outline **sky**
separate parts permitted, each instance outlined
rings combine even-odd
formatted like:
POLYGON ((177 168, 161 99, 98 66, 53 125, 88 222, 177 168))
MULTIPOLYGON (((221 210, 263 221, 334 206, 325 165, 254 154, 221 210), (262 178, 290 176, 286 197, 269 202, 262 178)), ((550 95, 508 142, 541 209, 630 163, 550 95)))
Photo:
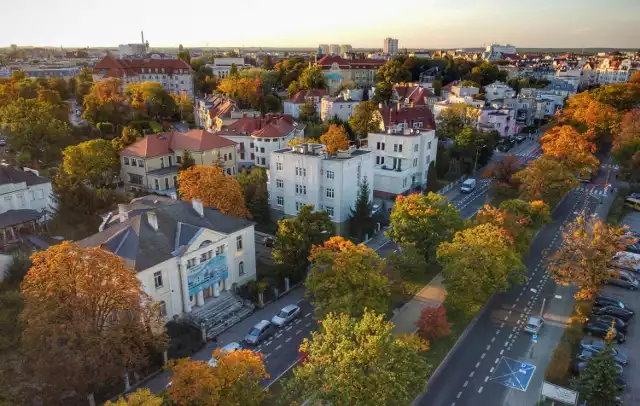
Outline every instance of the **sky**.
POLYGON ((246 0, 240 1, 218 0, 114 0, 106 1, 84 0, 1 0, 0 46, 60 46, 69 47, 116 46, 122 43, 139 42, 142 29, 151 47, 198 46, 223 47, 316 47, 320 44, 349 44, 354 47, 381 48, 385 37, 398 38, 400 48, 437 48, 480 47, 489 43, 509 43, 521 48, 534 47, 576 48, 591 47, 640 48, 640 0, 368 0, 326 0, 313 2, 302 0, 246 0))

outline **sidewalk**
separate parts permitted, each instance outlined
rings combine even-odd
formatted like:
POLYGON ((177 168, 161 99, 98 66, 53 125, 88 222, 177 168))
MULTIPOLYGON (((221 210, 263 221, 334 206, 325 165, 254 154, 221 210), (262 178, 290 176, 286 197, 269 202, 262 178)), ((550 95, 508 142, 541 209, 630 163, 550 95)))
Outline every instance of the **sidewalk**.
POLYGON ((431 307, 438 307, 444 301, 446 294, 441 274, 438 274, 425 286, 390 319, 394 324, 393 332, 398 335, 403 334, 416 333, 416 323, 420 318, 421 313, 424 308, 431 307))

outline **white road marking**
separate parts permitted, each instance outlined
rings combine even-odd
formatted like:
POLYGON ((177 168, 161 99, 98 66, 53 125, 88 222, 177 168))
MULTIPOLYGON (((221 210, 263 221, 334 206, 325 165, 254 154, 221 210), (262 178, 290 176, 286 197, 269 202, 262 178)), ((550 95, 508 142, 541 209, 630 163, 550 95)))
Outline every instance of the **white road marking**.
POLYGON ((472 371, 469 376, 471 379, 475 373, 475 371, 472 371))
POLYGON ((464 385, 463 383, 463 387, 466 387, 468 385, 468 381, 465 381, 464 385))
POLYGON ((282 349, 282 345, 278 345, 275 349, 276 351, 280 349, 281 347, 282 349))
POLYGON ((296 335, 298 335, 303 331, 301 330, 297 330, 296 333, 296 335))
POLYGON ((295 322, 295 324, 298 324, 302 322, 302 320, 298 319, 296 319, 295 322))
POLYGON ((508 315, 504 317, 505 322, 507 320, 508 320, 508 315))
POLYGON ((289 330, 291 330, 292 326, 289 326, 284 329, 288 331, 289 330))
POLYGON ((481 386, 478 391, 478 393, 482 393, 483 387, 481 386))
POLYGON ((493 338, 492 336, 491 343, 494 343, 496 338, 495 335, 493 338))
POLYGON ((484 380, 485 384, 489 379, 489 376, 486 376, 484 380))
POLYGON ((486 355, 486 353, 484 353, 481 355, 481 359, 484 359, 486 355))
POLYGON ((555 295, 555 298, 558 299, 562 299, 562 296, 560 295, 555 295))
POLYGON ((475 366, 475 368, 478 368, 480 364, 480 362, 477 362, 475 366))
POLYGON ((516 304, 515 302, 512 306, 512 309, 515 308, 516 304))
POLYGON ((278 337, 282 336, 282 333, 277 333, 276 332, 275 337, 279 338, 278 337))
POLYGON ((260 351, 262 347, 261 346, 257 346, 255 349, 256 352, 259 352, 260 351))
POLYGON ((499 358, 496 358, 494 364, 497 364, 499 362, 499 358))
POLYGON ((493 367, 490 368, 490 373, 494 373, 492 372, 496 369, 493 367))
POLYGON ((311 323, 309 323, 311 322, 307 323, 306 322, 305 327, 309 327, 311 323))
POLYGON ((461 396, 462 394, 462 392, 458 392, 457 396, 458 400, 461 396))
POLYGON ((500 328, 503 328, 505 324, 503 323, 501 323, 500 326, 500 328))
POLYGON ((285 343, 289 343, 287 342, 291 341, 292 337, 288 337, 285 341, 285 343))
POLYGON ((508 313, 508 315, 511 315, 512 314, 512 310, 509 310, 508 313))
POLYGON ((504 351, 504 349, 503 349, 500 351, 500 355, 503 355, 504 351))
POLYGON ((265 356, 262 358, 267 359, 270 355, 270 353, 265 353, 267 354, 262 354, 265 356))
POLYGON ((487 352, 489 349, 490 351, 491 345, 487 345, 486 348, 487 352))
POLYGON ((310 313, 308 313, 304 315, 304 317, 308 317, 312 314, 310 313))
POLYGON ((265 345, 266 346, 270 345, 272 342, 271 340, 270 340, 266 342, 265 345))

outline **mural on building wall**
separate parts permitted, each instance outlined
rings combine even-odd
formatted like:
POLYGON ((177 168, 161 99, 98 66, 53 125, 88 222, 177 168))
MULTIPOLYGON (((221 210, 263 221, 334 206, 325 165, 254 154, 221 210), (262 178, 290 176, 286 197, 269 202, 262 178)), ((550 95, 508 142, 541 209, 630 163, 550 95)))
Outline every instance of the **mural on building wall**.
POLYGON ((228 269, 225 255, 218 255, 197 266, 190 269, 188 278, 189 295, 194 295, 203 290, 208 288, 218 282, 227 278, 228 278, 228 269))

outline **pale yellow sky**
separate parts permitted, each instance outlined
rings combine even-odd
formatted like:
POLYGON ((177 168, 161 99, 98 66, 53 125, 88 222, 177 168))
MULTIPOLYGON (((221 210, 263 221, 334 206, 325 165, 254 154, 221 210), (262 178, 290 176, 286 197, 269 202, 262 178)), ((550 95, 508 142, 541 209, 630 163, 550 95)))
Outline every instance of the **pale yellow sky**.
POLYGON ((34 0, 28 1, 0 0, 2 4, 2 23, 0 27, 0 47, 12 44, 50 46, 110 46, 139 41, 141 29, 152 46, 251 46, 316 47, 321 43, 345 43, 357 47, 381 48, 383 38, 390 36, 399 39, 399 48, 478 47, 490 42, 511 43, 520 47, 640 47, 640 0, 538 0, 534 2, 519 0, 409 0, 381 1, 326 0, 312 3, 299 0, 281 0, 274 2, 259 0, 232 1, 158 0, 116 0, 96 2, 89 0, 34 0))

